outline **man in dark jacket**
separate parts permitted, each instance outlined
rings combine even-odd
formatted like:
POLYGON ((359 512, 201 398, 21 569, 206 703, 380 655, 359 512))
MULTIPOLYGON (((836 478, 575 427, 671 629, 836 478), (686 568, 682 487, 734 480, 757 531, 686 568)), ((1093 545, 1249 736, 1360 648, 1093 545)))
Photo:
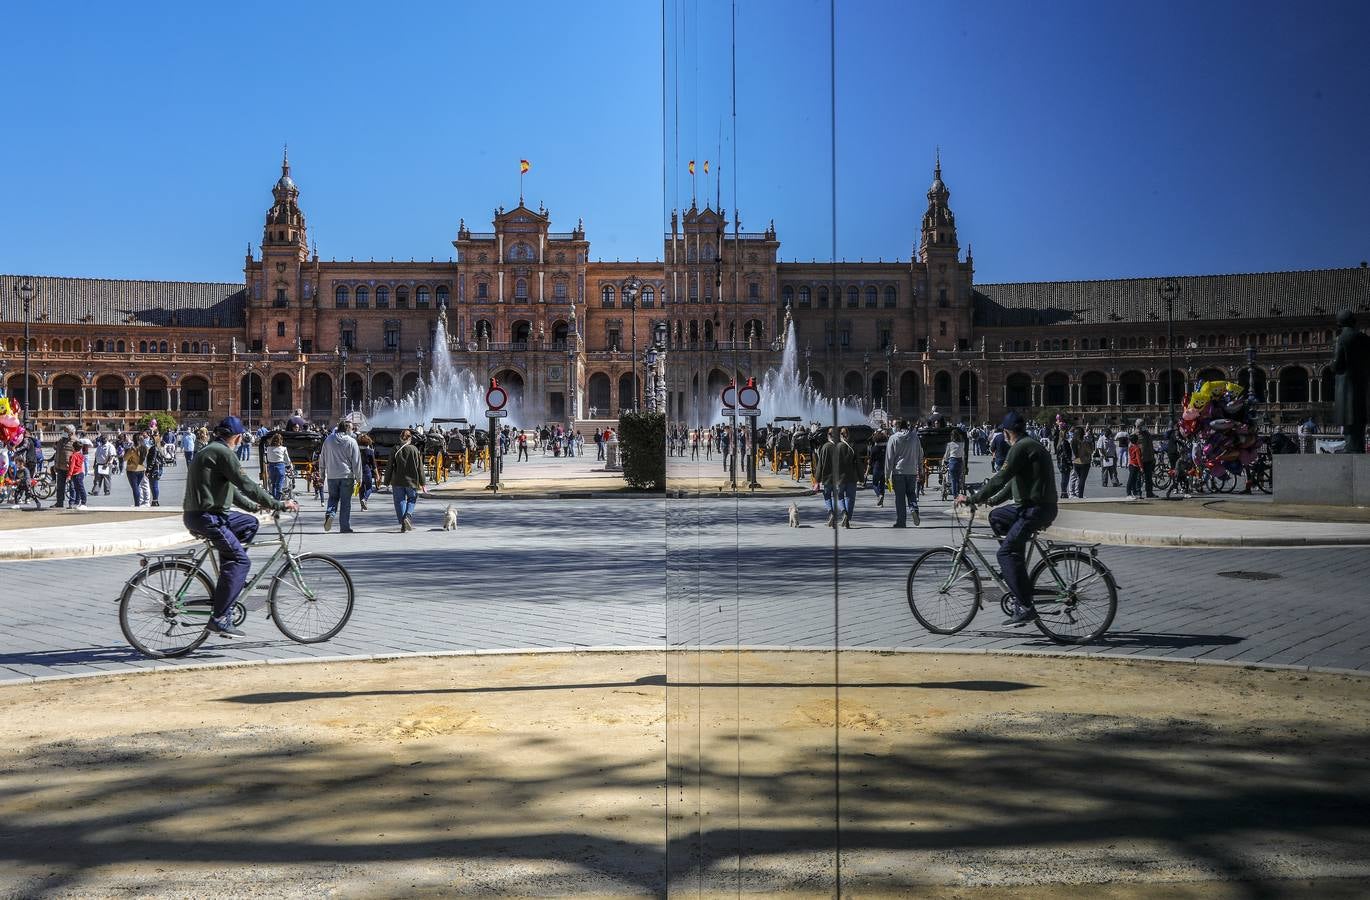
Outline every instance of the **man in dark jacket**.
POLYGON ((64 508, 67 491, 68 469, 70 462, 70 458, 75 446, 75 426, 65 425, 62 428, 62 435, 55 444, 53 461, 55 480, 55 500, 51 508, 64 508))
POLYGON ((1155 499, 1154 482, 1155 455, 1153 437, 1145 425, 1142 419, 1136 419, 1136 437, 1142 462, 1142 478, 1146 498, 1155 499))
POLYGON ((1367 419, 1370 414, 1370 337, 1356 328, 1356 320, 1350 310, 1343 310, 1336 319, 1341 329, 1336 340, 1331 370, 1336 374, 1334 421, 1342 427, 1346 440, 1345 453, 1364 453, 1367 419))
MULTIPOLYGON (((1024 554, 1031 535, 1050 525, 1056 517, 1058 509, 1051 452, 1036 440, 1026 435, 1026 424, 1020 414, 1010 411, 1003 420, 1004 432, 1011 445, 1003 466, 968 501, 974 505, 996 505, 1011 496, 1015 506, 994 508, 987 519, 1001 542, 997 556, 1002 575, 1014 598, 1013 613, 1002 623, 1006 625, 1022 625, 1035 618, 1024 554)), ((956 497, 958 503, 967 503, 967 496, 956 497)))
POLYGON ((254 538, 259 524, 255 516, 233 511, 233 506, 251 509, 261 506, 275 510, 299 510, 295 501, 281 503, 245 474, 237 457, 237 448, 247 432, 239 418, 229 416, 216 426, 213 440, 197 453, 188 468, 183 504, 183 524, 192 535, 209 540, 219 554, 219 576, 212 595, 213 607, 208 631, 224 635, 240 636, 244 633, 231 623, 231 610, 246 581, 251 562, 244 546, 254 538))
POLYGON ((412 517, 418 494, 424 487, 424 463, 418 448, 412 443, 413 433, 407 429, 401 433, 401 445, 394 450, 387 464, 384 478, 385 484, 391 487, 396 516, 402 532, 413 531, 412 517))
POLYGON ((836 527, 836 512, 842 512, 842 527, 850 528, 851 516, 854 509, 856 485, 858 472, 856 452, 849 442, 849 434, 847 428, 841 428, 840 435, 832 427, 828 431, 829 443, 821 448, 815 462, 815 479, 822 485, 825 504, 829 514, 826 525, 836 527))

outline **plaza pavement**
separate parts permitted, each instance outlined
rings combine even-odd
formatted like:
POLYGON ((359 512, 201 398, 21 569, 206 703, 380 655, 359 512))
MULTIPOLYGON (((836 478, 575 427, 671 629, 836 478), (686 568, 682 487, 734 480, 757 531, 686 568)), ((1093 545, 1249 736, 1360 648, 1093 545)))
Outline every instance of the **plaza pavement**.
MULTIPOLYGON (((321 507, 307 498, 301 524, 303 548, 337 555, 357 582, 356 614, 341 635, 327 644, 303 646, 286 641, 260 611, 249 615, 245 639, 213 640, 176 665, 516 649, 729 646, 847 647, 1110 655, 1370 670, 1370 635, 1362 586, 1370 576, 1370 554, 1361 548, 1218 549, 1107 547, 1100 551, 1119 584, 1119 613, 1108 638, 1098 645, 1062 650, 1031 629, 1000 629, 996 599, 964 633, 944 638, 924 633, 906 608, 904 577, 919 550, 954 540, 947 504, 925 499, 922 528, 894 530, 892 505, 877 509, 863 491, 852 530, 825 530, 819 498, 799 499, 803 528, 787 528, 788 498, 696 496, 669 499, 457 501, 461 521, 456 533, 439 530, 445 500, 421 501, 413 534, 398 534, 388 496, 378 495, 367 513, 354 508, 356 534, 323 533, 321 507), (1256 573, 1257 581, 1225 576, 1222 572, 1256 573)), ((0 562, 0 680, 122 672, 167 665, 137 656, 121 638, 115 599, 138 563, 136 554, 93 558, 0 562)), ((176 509, 184 468, 168 473, 162 502, 176 509)))

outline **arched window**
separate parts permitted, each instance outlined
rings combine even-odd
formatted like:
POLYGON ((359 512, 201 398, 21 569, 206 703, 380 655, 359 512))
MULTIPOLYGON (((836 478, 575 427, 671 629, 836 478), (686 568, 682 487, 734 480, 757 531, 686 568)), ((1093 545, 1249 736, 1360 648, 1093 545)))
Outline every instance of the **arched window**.
POLYGON ((360 309, 369 307, 369 288, 365 286, 358 286, 355 291, 355 306, 360 309))
POLYGON ((190 350, 190 345, 188 341, 183 341, 181 344, 181 348, 180 352, 183 354, 189 354, 190 350))
POLYGON ((865 304, 867 308, 876 308, 878 304, 878 288, 872 285, 866 287, 865 296, 865 304))
POLYGON ((449 288, 445 285, 439 285, 436 289, 436 299, 439 306, 444 306, 448 305, 449 299, 449 288))
POLYGON ((648 285, 642 288, 641 297, 641 302, 644 307, 650 307, 654 306, 655 300, 655 291, 652 286, 648 285))
POLYGON ((387 309, 390 305, 390 291, 388 286, 384 285, 380 285, 375 288, 376 309, 387 309))
POLYGON ((893 286, 886 286, 884 293, 884 306, 887 308, 893 308, 897 306, 897 289, 893 286))
POLYGON ((847 290, 847 306, 850 308, 854 308, 859 306, 859 289, 855 286, 850 286, 847 290))
POLYGON ((818 290, 818 308, 827 308, 829 305, 829 292, 827 287, 820 287, 818 290))
POLYGON ((349 291, 346 285, 338 285, 335 289, 335 307, 340 308, 347 308, 349 301, 349 291))
POLYGON ((553 299, 563 301, 568 298, 568 283, 566 279, 562 278, 554 279, 553 290, 553 299))
POLYGON ((122 339, 115 342, 115 352, 120 353, 125 353, 125 343, 122 339))
POLYGON ((809 307, 811 304, 811 292, 809 286, 800 286, 798 293, 798 302, 800 307, 809 307))
MULTIPOLYGON (((140 341, 138 353, 144 353, 148 352, 148 345, 146 341, 140 341)), ((154 347, 155 350, 155 344, 154 347)))
POLYGON ((615 288, 611 285, 604 285, 601 292, 602 300, 602 305, 606 307, 613 307, 615 300, 615 288))
POLYGON ((787 285, 782 288, 782 300, 783 304, 792 306, 794 302, 794 290, 792 286, 787 285))
POLYGON ((526 300, 528 297, 528 286, 527 279, 523 278, 518 278, 515 282, 515 298, 521 300, 526 300))
POLYGON ((407 286, 398 286, 395 292, 395 304, 396 308, 407 308, 409 299, 409 290, 407 286))
POLYGON ((159 352, 164 354, 168 352, 168 341, 162 341, 159 343, 158 352, 159 352))
POLYGON ((416 288, 415 297, 415 302, 416 308, 427 308, 430 304, 430 292, 428 286, 420 286, 416 288))
POLYGON ((192 342, 192 354, 201 354, 203 349, 200 342, 192 342))

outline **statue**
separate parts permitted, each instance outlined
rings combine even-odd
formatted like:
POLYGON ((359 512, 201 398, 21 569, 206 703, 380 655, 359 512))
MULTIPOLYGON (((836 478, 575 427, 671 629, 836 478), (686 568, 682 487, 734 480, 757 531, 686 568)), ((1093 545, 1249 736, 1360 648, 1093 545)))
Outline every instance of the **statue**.
POLYGON ((1370 337, 1357 329, 1355 317, 1349 309, 1338 313, 1337 322, 1341 330, 1336 340, 1331 368, 1336 376, 1334 418, 1335 423, 1341 425, 1346 439, 1345 453, 1364 453, 1367 420, 1370 416, 1370 337))

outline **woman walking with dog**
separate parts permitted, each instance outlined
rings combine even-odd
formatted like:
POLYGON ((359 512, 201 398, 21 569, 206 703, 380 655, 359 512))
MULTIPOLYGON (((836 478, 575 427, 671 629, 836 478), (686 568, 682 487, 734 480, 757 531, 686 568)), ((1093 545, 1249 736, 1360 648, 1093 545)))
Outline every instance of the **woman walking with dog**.
POLYGON ((422 457, 412 442, 412 432, 406 429, 401 433, 401 444, 392 454, 385 470, 384 482, 391 487, 396 516, 402 532, 413 531, 412 518, 416 504, 418 493, 424 489, 424 469, 422 457))

